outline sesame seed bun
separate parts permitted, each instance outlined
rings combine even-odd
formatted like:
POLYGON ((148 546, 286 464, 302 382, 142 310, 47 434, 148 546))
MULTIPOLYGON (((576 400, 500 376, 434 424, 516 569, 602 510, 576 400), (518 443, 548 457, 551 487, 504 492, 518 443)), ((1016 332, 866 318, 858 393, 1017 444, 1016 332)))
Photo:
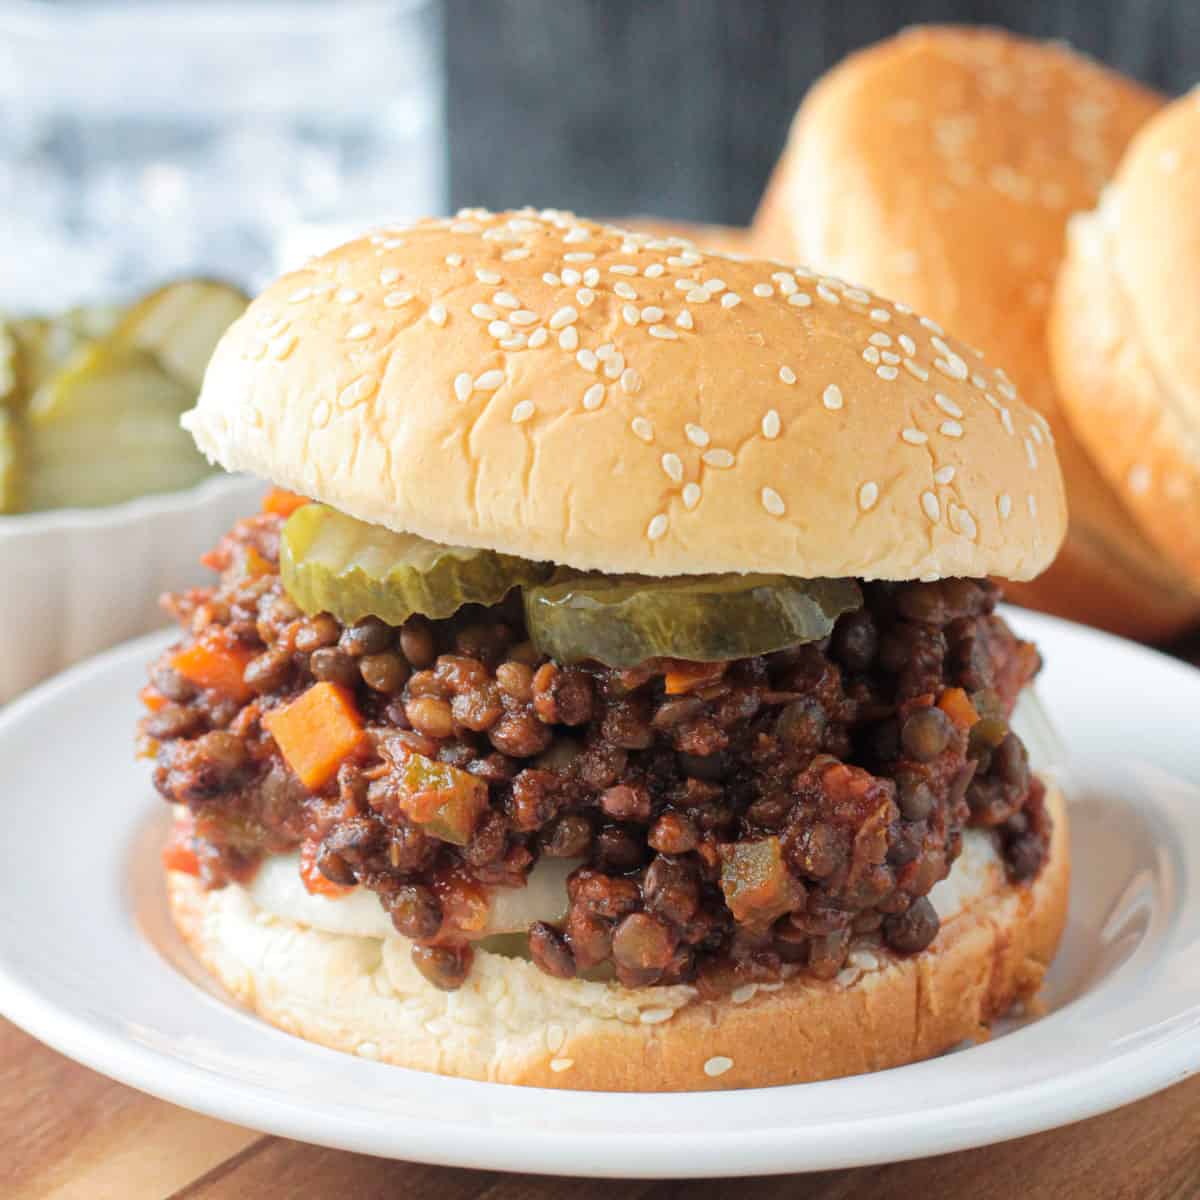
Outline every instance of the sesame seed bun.
POLYGON ((174 920, 190 947, 232 994, 274 1025, 316 1043, 397 1065, 461 1077, 535 1086, 616 1091, 689 1091, 806 1082, 892 1067, 934 1056, 969 1038, 982 1036, 993 1019, 1036 994, 1065 925, 1069 875, 1068 833, 1062 796, 1052 788, 1046 795, 1055 826, 1050 854, 1038 878, 1028 885, 1008 884, 987 834, 968 831, 962 855, 941 888, 942 929, 928 950, 903 958, 876 944, 859 947, 837 979, 742 987, 721 1001, 704 1001, 688 986, 623 989, 620 985, 550 978, 525 961, 480 953, 465 985, 453 994, 436 990, 412 967, 406 942, 321 932, 265 913, 236 885, 205 893, 192 876, 170 872, 166 882, 174 920))
POLYGON ((1078 436, 1138 520, 1147 537, 1200 589, 1200 318, 1196 280, 1200 278, 1200 93, 1193 93, 1163 110, 1137 134, 1098 210, 1072 219, 1067 258, 1059 277, 1050 326, 1050 343, 1063 400, 1078 436))
POLYGON ((1012 383, 935 323, 858 288, 777 263, 729 257, 559 214, 470 212, 353 241, 269 286, 225 336, 213 357, 197 407, 183 419, 203 451, 228 469, 253 472, 373 523, 435 539, 588 569, 656 575, 735 571, 898 579, 954 576, 1032 578, 1052 561, 1066 526, 1062 485, 1048 425, 1018 397, 1012 383))
POLYGON ((857 280, 936 318, 1007 369, 1027 401, 1048 418, 1056 439, 1071 509, 1071 528, 1057 564, 1033 585, 1008 589, 1020 601, 1139 637, 1166 636, 1200 615, 1200 595, 1149 541, 1075 437, 1058 403, 1046 343, 1047 313, 1071 212, 1092 208, 1132 135, 1161 105, 1161 97, 1058 45, 1036 42, 993 30, 929 27, 909 31, 846 59, 811 90, 796 118, 788 144, 754 223, 756 245, 857 280))

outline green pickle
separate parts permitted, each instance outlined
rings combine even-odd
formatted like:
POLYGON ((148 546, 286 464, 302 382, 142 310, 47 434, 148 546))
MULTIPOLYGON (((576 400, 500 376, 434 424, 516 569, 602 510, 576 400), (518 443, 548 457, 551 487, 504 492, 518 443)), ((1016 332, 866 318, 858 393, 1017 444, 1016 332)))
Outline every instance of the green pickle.
POLYGON ((487 786, 484 781, 454 766, 411 753, 400 767, 398 773, 402 786, 401 810, 430 837, 461 846, 468 843, 480 816, 489 804, 487 786))
POLYGON ((530 637, 541 652, 562 663, 593 659, 613 668, 628 668, 652 658, 669 657, 699 662, 713 662, 758 655, 827 637, 840 614, 862 607, 861 591, 853 579, 801 579, 784 576, 746 575, 679 576, 660 579, 582 574, 558 577, 545 584, 524 589, 525 612, 530 637))
POLYGON ((70 506, 92 507, 121 502, 134 496, 189 487, 210 473, 211 468, 179 425, 179 415, 194 403, 194 390, 166 374, 153 356, 138 350, 120 350, 102 341, 83 344, 31 397, 25 415, 27 477, 24 501, 28 511, 70 506))
POLYGON ((434 619, 449 617, 465 604, 493 605, 514 588, 547 578, 549 567, 485 550, 447 546, 355 520, 327 506, 312 503, 299 508, 287 521, 281 542, 281 574, 289 595, 306 613, 329 612, 347 624, 371 615, 397 626, 416 613, 434 619))
POLYGON ((5 408, 0 407, 0 515, 18 512, 21 506, 22 473, 21 448, 17 423, 14 414, 5 408))
POLYGON ((138 349, 153 355, 168 374, 198 394, 211 353, 221 335, 245 310, 249 299, 236 288, 220 282, 199 279, 178 281, 160 288, 130 306, 113 331, 112 338, 117 347, 138 349))

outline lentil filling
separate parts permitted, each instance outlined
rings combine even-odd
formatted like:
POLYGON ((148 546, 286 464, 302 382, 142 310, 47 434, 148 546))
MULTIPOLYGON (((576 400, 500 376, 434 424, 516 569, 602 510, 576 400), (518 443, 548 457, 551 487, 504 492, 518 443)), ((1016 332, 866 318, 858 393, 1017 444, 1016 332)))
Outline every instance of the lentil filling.
POLYGON ((527 946, 534 964, 553 977, 613 976, 628 987, 691 982, 714 991, 799 970, 821 979, 837 975, 855 938, 874 935, 901 954, 924 950, 939 930, 929 890, 950 871, 968 825, 992 831, 1012 881, 1034 878, 1046 855, 1050 831, 1042 786, 1008 720, 1019 693, 1040 668, 1040 656, 993 612, 999 593, 990 582, 863 583, 864 607, 841 617, 829 639, 717 665, 655 659, 631 670, 557 664, 540 655, 526 637, 519 596, 435 622, 415 616, 398 629, 371 618, 346 627, 327 614, 306 617, 286 595, 277 572, 282 517, 266 513, 242 521, 204 561, 221 574, 217 585, 164 598, 185 636, 151 668, 139 738, 163 798, 188 810, 164 858, 212 888, 250 880, 263 855, 299 849, 307 888, 333 895, 358 884, 376 893, 428 980, 450 990, 465 981, 490 888, 520 886, 540 856, 576 859, 565 921, 532 925, 527 946), (351 732, 336 759, 297 767, 281 749, 284 714, 318 685, 338 702, 312 727, 323 744, 343 722, 351 732))

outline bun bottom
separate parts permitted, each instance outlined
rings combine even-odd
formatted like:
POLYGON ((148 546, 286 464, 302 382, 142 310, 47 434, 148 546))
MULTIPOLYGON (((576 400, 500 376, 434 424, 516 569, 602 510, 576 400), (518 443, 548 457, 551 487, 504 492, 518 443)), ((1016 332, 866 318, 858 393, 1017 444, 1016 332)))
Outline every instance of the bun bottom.
POLYGON ((721 1001, 703 1001, 688 987, 627 990, 612 984, 551 979, 525 961, 479 954, 468 982, 456 993, 437 992, 414 970, 405 943, 323 933, 262 912, 239 886, 205 893, 192 876, 168 872, 168 892, 174 920, 191 949, 235 997, 278 1028, 325 1046, 410 1068, 466 1078, 523 1085, 609 1091, 689 1091, 802 1083, 886 1069, 938 1055, 965 1039, 984 1036, 992 1020, 1036 994, 1065 927, 1069 880, 1068 830, 1062 793, 1052 788, 1046 797, 1055 823, 1050 853, 1040 875, 1028 885, 1011 886, 994 864, 982 887, 944 925, 930 949, 905 959, 874 947, 833 982, 805 980, 740 989, 721 1001))

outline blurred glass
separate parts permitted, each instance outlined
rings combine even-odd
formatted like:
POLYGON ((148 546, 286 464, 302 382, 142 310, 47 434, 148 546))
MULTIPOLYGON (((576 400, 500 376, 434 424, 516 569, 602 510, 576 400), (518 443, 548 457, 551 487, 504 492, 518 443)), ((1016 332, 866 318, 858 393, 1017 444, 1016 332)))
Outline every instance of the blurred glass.
POLYGON ((20 0, 0 4, 0 308, 45 309, 98 297, 128 294, 173 275, 201 272, 221 276, 254 288, 270 277, 294 248, 328 227, 354 228, 443 210, 446 199, 438 5, 427 0, 141 2, 20 0))

